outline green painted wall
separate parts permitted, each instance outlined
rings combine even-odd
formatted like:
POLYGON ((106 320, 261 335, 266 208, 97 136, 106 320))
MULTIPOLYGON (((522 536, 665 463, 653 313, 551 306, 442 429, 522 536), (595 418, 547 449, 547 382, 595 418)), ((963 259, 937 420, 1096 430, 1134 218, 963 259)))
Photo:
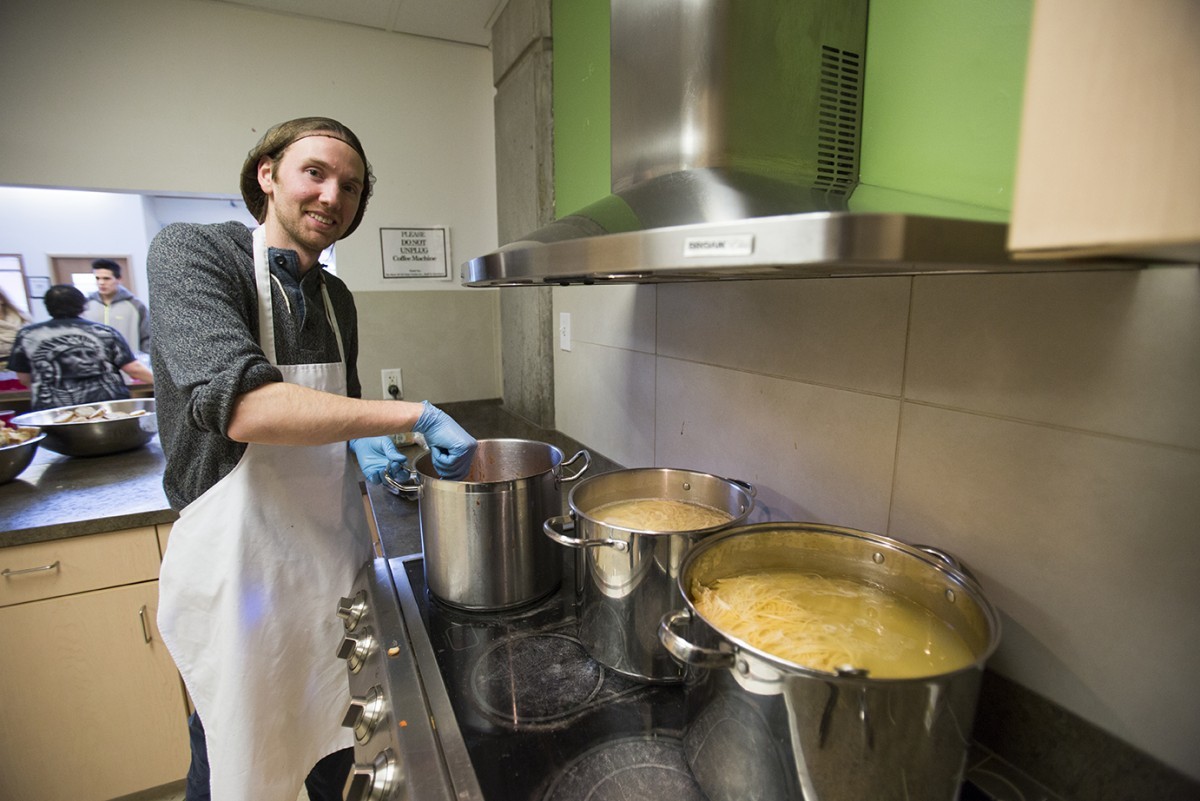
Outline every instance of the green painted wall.
POLYGON ((552 7, 554 52, 553 69, 554 156, 555 162, 554 176, 556 216, 562 217, 608 195, 610 191, 610 135, 609 0, 553 0, 552 7))
MULTIPOLYGON (((929 197, 927 210, 936 214, 942 199, 983 207, 980 216, 1005 218, 1010 207, 1032 0, 871 0, 868 36, 859 188, 850 201, 853 208, 865 210, 882 203, 892 189, 929 197)), ((608 0, 553 0, 555 193, 558 217, 576 210, 610 193, 608 0)))
POLYGON ((895 189, 997 209, 1010 210, 1032 0, 872 0, 870 8, 863 116, 860 181, 868 185, 895 189))

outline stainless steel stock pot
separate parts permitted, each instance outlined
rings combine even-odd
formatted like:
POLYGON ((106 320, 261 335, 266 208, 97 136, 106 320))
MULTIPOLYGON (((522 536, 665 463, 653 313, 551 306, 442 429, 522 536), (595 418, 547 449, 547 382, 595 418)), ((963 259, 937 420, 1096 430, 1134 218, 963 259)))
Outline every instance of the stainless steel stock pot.
POLYGON ((640 468, 619 470, 590 477, 573 488, 569 495, 569 514, 545 520, 544 533, 555 542, 582 551, 576 569, 580 640, 593 658, 610 669, 637 679, 652 682, 680 681, 684 669, 665 651, 656 634, 662 616, 681 604, 676 577, 685 555, 695 542, 723 528, 743 522, 754 507, 755 488, 747 483, 700 472, 669 468, 640 468), (721 525, 690 531, 643 531, 609 525, 592 516, 597 509, 614 501, 660 499, 693 502, 728 513, 732 519, 721 525))
POLYGON ((683 607, 664 616, 659 635, 668 651, 686 665, 687 727, 683 744, 690 767, 710 801, 865 801, 955 801, 961 785, 984 665, 999 644, 999 618, 970 572, 946 552, 852 529, 804 523, 766 523, 726 529, 691 549, 677 575, 683 607), (910 679, 874 679, 860 670, 819 671, 776 658, 709 624, 693 605, 694 588, 727 577, 780 568, 795 568, 820 575, 864 581, 914 601, 951 626, 966 644, 975 661, 953 672, 910 679))
POLYGON ((499 610, 530 603, 556 590, 562 579, 562 554, 541 532, 543 521, 562 512, 562 484, 578 479, 590 465, 590 454, 582 449, 566 462, 562 450, 546 443, 517 439, 480 439, 467 477, 459 482, 438 477, 429 453, 418 458, 413 469, 415 484, 396 484, 398 491, 416 492, 427 582, 430 593, 446 604, 468 610, 499 610), (574 474, 564 477, 564 469, 582 459, 583 464, 574 474))

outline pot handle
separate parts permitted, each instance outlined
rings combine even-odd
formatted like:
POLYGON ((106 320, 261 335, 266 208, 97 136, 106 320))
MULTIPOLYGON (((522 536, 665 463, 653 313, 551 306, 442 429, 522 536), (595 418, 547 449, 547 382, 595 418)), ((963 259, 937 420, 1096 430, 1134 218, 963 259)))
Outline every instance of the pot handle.
POLYGON ((574 531, 575 525, 573 517, 568 514, 547 519, 544 523, 543 530, 546 536, 558 543, 565 546, 575 548, 584 548, 606 546, 610 546, 621 552, 628 552, 629 544, 625 541, 614 539, 581 539, 567 536, 564 532, 569 531, 574 531))
POLYGON ((756 497, 756 487, 752 484, 738 479, 730 478, 724 479, 746 490, 752 499, 756 497))
POLYGON ((659 628, 659 638, 666 650, 678 661, 684 664, 702 668, 719 669, 734 667, 736 656, 731 652, 711 650, 694 645, 676 633, 675 629, 691 622, 691 611, 687 607, 665 614, 661 620, 659 628))
POLYGON ((978 579, 968 567, 956 557, 952 554, 939 548, 932 546, 914 544, 913 547, 926 553, 945 563, 951 568, 963 574, 976 583, 979 583, 978 579))
MULTIPOLYGON (((382 473, 382 481, 387 489, 394 494, 404 497, 405 493, 419 493, 420 487, 420 482, 410 484, 398 482, 385 471, 382 473)), ((413 474, 410 470, 409 475, 411 480, 413 474)))
POLYGON ((559 476, 559 483, 568 483, 579 479, 583 474, 590 467, 591 461, 590 453, 585 449, 581 449, 567 461, 561 463, 560 470, 573 464, 574 462, 582 457, 584 461, 583 466, 574 475, 567 477, 563 477, 559 476))

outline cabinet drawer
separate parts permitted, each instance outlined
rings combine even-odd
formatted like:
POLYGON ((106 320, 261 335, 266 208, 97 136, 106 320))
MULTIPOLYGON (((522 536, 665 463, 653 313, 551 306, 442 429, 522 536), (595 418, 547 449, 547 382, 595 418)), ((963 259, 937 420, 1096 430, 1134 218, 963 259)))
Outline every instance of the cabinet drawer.
POLYGON ((159 552, 155 529, 151 526, 101 534, 89 535, 0 549, 0 607, 109 587, 157 579, 159 567, 159 552))

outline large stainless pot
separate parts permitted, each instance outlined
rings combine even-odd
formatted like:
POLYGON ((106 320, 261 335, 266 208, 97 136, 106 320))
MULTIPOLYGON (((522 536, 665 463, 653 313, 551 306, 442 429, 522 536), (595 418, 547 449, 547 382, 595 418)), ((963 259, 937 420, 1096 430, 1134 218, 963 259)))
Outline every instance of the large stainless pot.
POLYGON ((461 482, 439 478, 428 453, 417 459, 414 468, 416 485, 400 485, 400 489, 417 494, 427 585, 433 596, 450 605, 469 610, 498 610, 526 604, 547 595, 560 585, 562 574, 561 553, 540 532, 544 519, 562 512, 562 484, 578 479, 590 465, 590 454, 582 449, 564 463, 562 450, 546 443, 517 439, 480 439, 468 476, 461 482), (582 459, 584 464, 572 475, 564 477, 563 468, 582 459))
POLYGON ((729 529, 696 546, 684 560, 678 579, 685 606, 663 617, 660 634, 664 646, 688 668, 686 682, 688 724, 684 744, 688 762, 710 801, 781 801, 788 798, 809 801, 902 801, 955 801, 961 785, 983 669, 999 642, 999 618, 970 573, 947 553, 859 530, 803 523, 767 523, 729 529), (710 625, 692 605, 692 588, 724 577, 780 568, 798 568, 826 576, 860 579, 915 601, 952 626, 974 655, 974 663, 950 673, 910 679, 873 679, 859 671, 825 673, 775 658, 710 625))
POLYGON ((570 514, 545 520, 545 535, 558 543, 581 550, 582 557, 577 563, 577 593, 579 601, 579 639, 594 659, 613 670, 636 679, 653 682, 681 681, 684 669, 662 648, 657 632, 661 617, 682 603, 677 586, 678 569, 691 545, 718 530, 743 522, 753 509, 755 489, 746 483, 701 472, 669 468, 637 468, 610 472, 588 478, 570 491, 569 499, 570 514), (600 522, 593 514, 598 508, 614 501, 664 499, 696 503, 728 513, 732 518, 728 523, 703 529, 671 532, 633 530, 600 522))

